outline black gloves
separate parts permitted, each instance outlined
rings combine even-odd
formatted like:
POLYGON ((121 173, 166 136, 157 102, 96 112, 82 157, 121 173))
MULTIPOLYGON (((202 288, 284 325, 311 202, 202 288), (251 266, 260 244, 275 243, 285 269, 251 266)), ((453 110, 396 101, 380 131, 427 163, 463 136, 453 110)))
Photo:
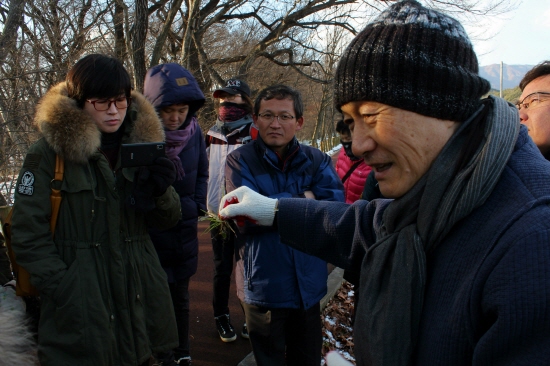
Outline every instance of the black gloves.
POLYGON ((174 165, 172 161, 165 157, 160 157, 155 160, 154 165, 146 167, 150 171, 149 178, 153 185, 153 196, 158 197, 163 195, 167 191, 168 187, 172 185, 176 179, 176 170, 174 165))
POLYGON ((131 208, 146 212, 155 208, 155 203, 153 197, 158 197, 163 195, 169 187, 176 179, 176 170, 172 161, 165 157, 160 157, 155 160, 154 165, 140 167, 135 174, 133 191, 128 203, 131 208))

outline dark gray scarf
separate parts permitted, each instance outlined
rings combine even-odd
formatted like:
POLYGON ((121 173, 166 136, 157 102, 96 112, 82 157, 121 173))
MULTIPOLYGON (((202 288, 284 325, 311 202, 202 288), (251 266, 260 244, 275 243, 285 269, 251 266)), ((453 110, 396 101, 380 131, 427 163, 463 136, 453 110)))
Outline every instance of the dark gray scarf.
POLYGON ((368 345, 358 357, 358 365, 395 366, 410 365, 421 316, 426 278, 426 254, 435 249, 457 222, 467 216, 476 208, 482 205, 491 193, 499 179, 511 154, 519 132, 519 120, 516 114, 510 112, 510 107, 504 100, 491 98, 492 103, 487 103, 459 127, 438 156, 427 173, 403 196, 389 204, 383 214, 382 223, 377 230, 377 242, 367 250, 361 273, 361 298, 358 314, 366 314, 357 318, 355 326, 362 331, 356 333, 355 344, 368 345), (455 176, 456 163, 464 145, 468 143, 465 131, 470 123, 479 123, 483 108, 488 108, 483 141, 464 168, 455 176), (370 338, 362 339, 363 335, 370 338))

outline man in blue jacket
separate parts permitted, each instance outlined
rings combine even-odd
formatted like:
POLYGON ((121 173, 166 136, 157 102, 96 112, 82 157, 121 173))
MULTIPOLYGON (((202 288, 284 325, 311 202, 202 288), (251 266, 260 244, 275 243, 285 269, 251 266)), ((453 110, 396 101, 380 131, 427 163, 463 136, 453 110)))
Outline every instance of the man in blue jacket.
MULTIPOLYGON (((286 359, 287 365, 320 365, 322 340, 319 302, 326 293, 327 265, 324 261, 281 244, 276 229, 262 227, 246 222, 237 235, 237 264, 236 275, 237 293, 244 309, 251 343, 257 365, 284 365, 286 359)), ((234 151, 228 156, 226 166, 226 188, 228 193, 241 186, 246 186, 262 195, 273 198, 292 197, 330 201, 344 201, 343 188, 328 156, 317 149, 299 144, 295 136, 296 131, 301 129, 304 123, 302 98, 298 91, 283 85, 275 85, 262 90, 255 100, 253 120, 259 131, 259 139, 234 151)))

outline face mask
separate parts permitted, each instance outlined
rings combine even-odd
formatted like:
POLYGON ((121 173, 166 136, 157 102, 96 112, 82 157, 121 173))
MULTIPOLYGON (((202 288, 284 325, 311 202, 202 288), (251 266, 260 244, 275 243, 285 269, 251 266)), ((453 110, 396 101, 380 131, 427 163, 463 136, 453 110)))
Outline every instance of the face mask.
POLYGON ((342 142, 341 140, 341 143, 344 148, 345 154, 352 160, 360 160, 361 158, 355 156, 352 151, 352 142, 342 142))
POLYGON ((245 105, 229 102, 221 102, 218 112, 219 118, 221 121, 228 122, 236 121, 242 118, 248 114, 245 105))

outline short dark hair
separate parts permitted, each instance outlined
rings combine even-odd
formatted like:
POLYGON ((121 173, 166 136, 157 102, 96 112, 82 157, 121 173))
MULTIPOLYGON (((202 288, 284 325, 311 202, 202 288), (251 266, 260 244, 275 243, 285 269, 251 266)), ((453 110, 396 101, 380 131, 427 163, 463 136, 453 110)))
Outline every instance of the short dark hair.
POLYGON ((257 96, 255 100, 254 109, 254 114, 258 115, 260 108, 261 101, 264 100, 278 99, 279 100, 288 99, 293 100, 296 120, 297 119, 303 116, 304 108, 302 98, 300 92, 288 86, 280 84, 276 84, 268 87, 262 90, 257 96))
POLYGON ((351 132, 348 125, 342 120, 339 120, 336 124, 336 131, 341 134, 346 134, 350 135, 351 133, 351 132))
POLYGON ((130 77, 128 73, 121 62, 115 58, 100 54, 91 54, 80 59, 69 71, 66 77, 67 88, 69 97, 75 99, 82 109, 86 99, 91 97, 104 98, 111 98, 123 94, 127 97, 130 97, 132 88, 130 77))
POLYGON ((520 82, 519 86, 522 92, 526 86, 535 79, 541 76, 550 75, 550 61, 548 60, 542 62, 534 67, 526 73, 520 82))

